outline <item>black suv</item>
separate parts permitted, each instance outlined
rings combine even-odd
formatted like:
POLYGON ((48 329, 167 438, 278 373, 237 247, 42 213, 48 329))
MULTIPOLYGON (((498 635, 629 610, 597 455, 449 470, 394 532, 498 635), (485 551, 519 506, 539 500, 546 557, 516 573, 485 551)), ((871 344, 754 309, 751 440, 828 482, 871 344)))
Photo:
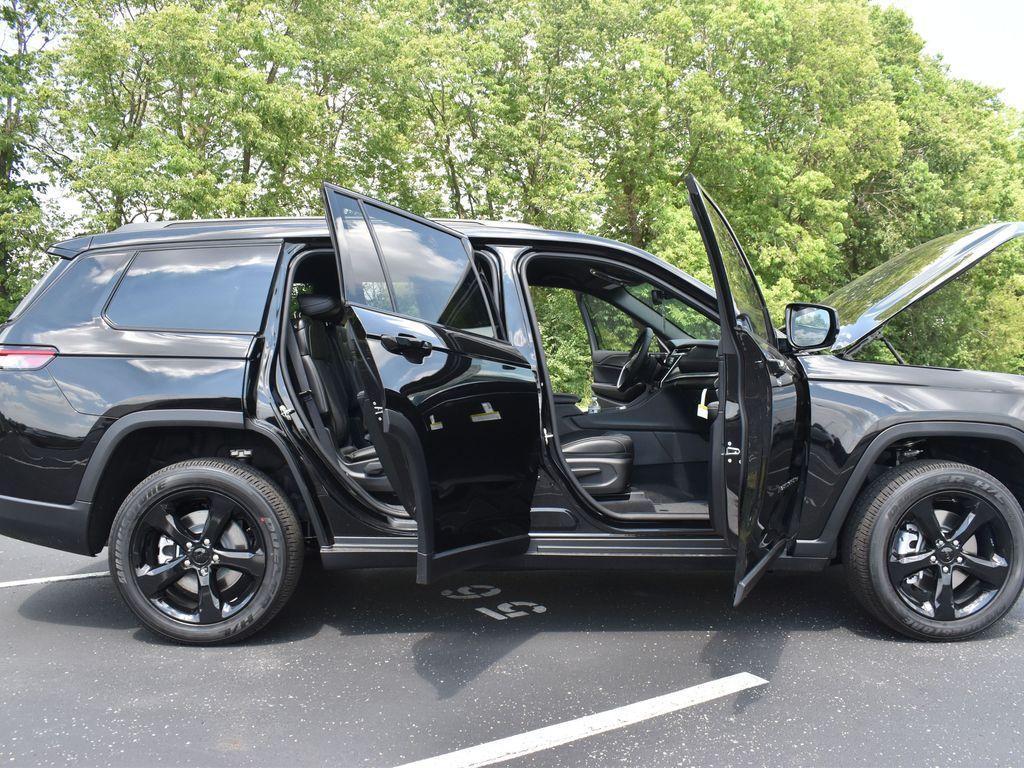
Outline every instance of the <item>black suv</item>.
POLYGON ((639 249, 605 239, 508 224, 427 220, 329 184, 323 187, 327 218, 144 223, 54 245, 59 261, 0 330, 0 533, 60 549, 95 555, 106 545, 118 590, 144 625, 181 642, 210 643, 240 638, 265 626, 295 590, 304 555, 335 569, 414 565, 419 584, 466 568, 710 568, 735 570, 737 604, 768 568, 815 571, 842 560, 853 592, 884 623, 915 638, 956 639, 984 630, 1012 608, 1024 580, 1024 377, 866 362, 856 356, 891 318, 1024 231, 1023 224, 996 224, 934 240, 880 266, 819 304, 790 305, 784 333, 774 328, 742 248, 718 207, 690 177, 689 200, 709 256, 714 289, 639 249), (586 330, 593 361, 590 400, 552 390, 547 356, 560 340, 541 337, 538 309, 558 296, 586 330))

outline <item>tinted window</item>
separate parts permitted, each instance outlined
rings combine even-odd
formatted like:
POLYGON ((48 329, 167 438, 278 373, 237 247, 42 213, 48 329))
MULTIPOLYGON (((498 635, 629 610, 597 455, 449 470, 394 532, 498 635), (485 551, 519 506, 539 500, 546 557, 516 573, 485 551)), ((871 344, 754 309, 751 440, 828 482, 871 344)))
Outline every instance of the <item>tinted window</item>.
POLYGON ((720 336, 720 328, 717 322, 675 297, 669 295, 663 290, 645 282, 639 284, 626 286, 626 291, 662 317, 664 322, 656 329, 669 339, 687 339, 718 340, 720 336))
POLYGON ((588 334, 574 293, 568 289, 562 288, 530 286, 531 297, 552 388, 555 393, 575 394, 580 398, 585 408, 592 396, 593 366, 588 334))
POLYGON ((637 340, 639 334, 643 329, 643 325, 618 308, 609 303, 590 295, 584 295, 584 300, 594 333, 596 337, 597 348, 603 351, 629 351, 637 340))
POLYGON ((366 208, 385 262, 393 291, 393 300, 397 312, 429 322, 491 336, 494 332, 482 290, 462 239, 442 231, 368 204, 366 208))
POLYGON ((240 246, 142 251, 133 260, 107 308, 106 317, 118 327, 256 333, 259 329, 280 246, 276 244, 269 246, 240 246))
POLYGON ((755 278, 727 225, 713 202, 705 196, 705 203, 718 245, 735 307, 737 322, 745 329, 761 340, 766 341, 774 338, 774 333, 770 331, 764 307, 755 278))
MULTIPOLYGON (((70 261, 58 257, 55 262, 51 265, 43 275, 34 285, 23 298, 12 312, 9 319, 13 319, 17 317, 41 294, 43 290, 51 284, 62 271, 66 268, 70 261)), ((0 318, 1 323, 4 318, 0 318)))
POLYGON ((380 260, 374 247, 368 226, 361 212, 357 200, 333 193, 330 211, 335 217, 335 229, 340 253, 341 267, 346 300, 355 304, 390 311, 394 309, 380 260))

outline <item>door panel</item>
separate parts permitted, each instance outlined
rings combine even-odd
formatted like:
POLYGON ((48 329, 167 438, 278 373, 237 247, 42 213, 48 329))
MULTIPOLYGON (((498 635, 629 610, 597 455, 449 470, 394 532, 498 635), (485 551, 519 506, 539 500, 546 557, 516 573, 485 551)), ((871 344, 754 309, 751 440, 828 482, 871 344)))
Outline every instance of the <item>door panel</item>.
POLYGON ((691 206, 711 262, 723 329, 719 352, 719 398, 712 427, 712 519, 718 531, 737 548, 735 604, 743 600, 763 573, 795 535, 799 511, 798 503, 806 445, 805 436, 799 432, 802 409, 808 406, 806 383, 798 379, 795 363, 778 351, 767 308, 745 254, 716 204, 703 191, 691 175, 687 179, 691 206))
POLYGON ((370 438, 398 498, 418 523, 417 581, 425 583, 454 570, 486 564, 527 550, 531 502, 538 472, 540 443, 539 392, 535 374, 527 362, 510 344, 486 336, 475 291, 481 291, 468 242, 454 231, 325 183, 324 198, 345 283, 345 265, 363 261, 362 272, 375 276, 357 289, 347 283, 344 325, 348 362, 352 365, 359 387, 358 400, 370 438), (368 217, 371 239, 347 240, 346 231, 363 231, 349 220, 371 205, 378 212, 368 217), (381 258, 383 285, 378 270, 366 270, 365 260, 381 258), (376 227, 386 227, 386 249, 381 256, 376 227), (466 255, 463 266, 450 240, 457 240, 466 255), (398 314, 395 309, 429 315, 425 318, 398 314), (447 250, 440 258, 426 258, 440 247, 447 250), (358 302, 359 296, 373 297, 373 306, 358 302), (375 251, 367 253, 366 242, 372 242, 375 251), (364 252, 352 254, 353 244, 364 252), (410 252, 426 248, 431 254, 410 252))
POLYGON ((629 352, 592 350, 593 367, 592 372, 593 379, 592 390, 602 406, 609 406, 608 400, 613 405, 631 402, 644 388, 642 384, 635 385, 623 392, 618 389, 617 383, 622 370, 629 358, 629 352))

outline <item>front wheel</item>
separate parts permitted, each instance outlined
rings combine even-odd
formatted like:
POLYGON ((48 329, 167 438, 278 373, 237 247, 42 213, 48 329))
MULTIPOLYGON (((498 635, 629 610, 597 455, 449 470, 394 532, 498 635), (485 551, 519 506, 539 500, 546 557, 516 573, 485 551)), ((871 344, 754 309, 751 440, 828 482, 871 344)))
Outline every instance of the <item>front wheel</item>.
POLYGON ((1012 608, 1024 586, 1024 512, 1015 496, 995 478, 976 467, 945 461, 918 461, 893 468, 878 478, 860 497, 848 523, 844 545, 844 561, 851 590, 869 612, 898 631, 913 638, 932 640, 959 640, 986 630, 1012 608))
POLYGON ((283 606, 294 590, 302 567, 303 541, 300 523, 284 495, 266 475, 243 464, 216 459, 197 459, 171 465, 149 476, 129 494, 114 519, 110 538, 109 557, 111 572, 121 596, 142 623, 155 632, 183 643, 210 644, 241 639, 261 629, 283 606))

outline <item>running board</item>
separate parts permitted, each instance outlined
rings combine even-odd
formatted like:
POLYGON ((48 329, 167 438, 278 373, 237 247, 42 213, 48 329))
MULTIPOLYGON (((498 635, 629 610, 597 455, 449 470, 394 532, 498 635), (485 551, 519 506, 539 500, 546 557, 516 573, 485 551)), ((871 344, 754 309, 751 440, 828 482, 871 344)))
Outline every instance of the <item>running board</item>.
MULTIPOLYGON (((494 569, 593 568, 637 567, 637 560, 647 560, 650 567, 693 568, 704 570, 729 570, 735 567, 735 553, 720 537, 674 537, 656 536, 636 537, 613 534, 546 533, 531 535, 528 549, 525 554, 498 560, 485 567, 494 569)), ((378 537, 337 537, 333 547, 321 548, 320 553, 325 568, 349 569, 416 566, 417 538, 409 536, 378 537)))

